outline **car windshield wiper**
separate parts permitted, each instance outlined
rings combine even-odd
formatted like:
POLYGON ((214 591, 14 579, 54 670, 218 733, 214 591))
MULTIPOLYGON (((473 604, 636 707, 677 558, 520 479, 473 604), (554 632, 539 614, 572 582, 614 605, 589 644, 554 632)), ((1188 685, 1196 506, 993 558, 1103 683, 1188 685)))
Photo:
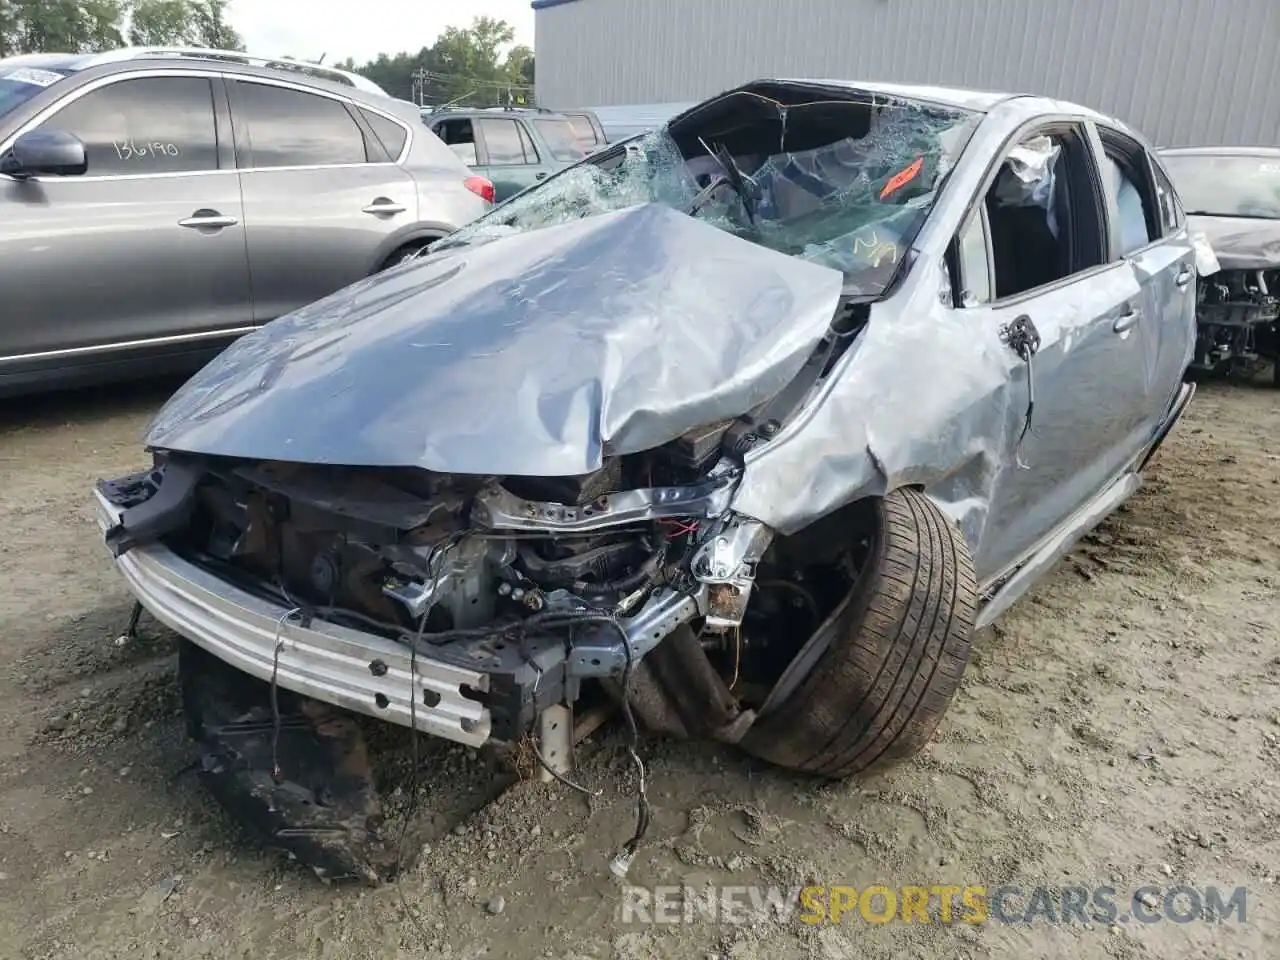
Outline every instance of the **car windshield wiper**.
POLYGON ((1264 214, 1237 212, 1214 212, 1199 210, 1186 210, 1185 215, 1190 216, 1199 216, 1235 219, 1268 220, 1280 220, 1280 212, 1272 214, 1264 214))

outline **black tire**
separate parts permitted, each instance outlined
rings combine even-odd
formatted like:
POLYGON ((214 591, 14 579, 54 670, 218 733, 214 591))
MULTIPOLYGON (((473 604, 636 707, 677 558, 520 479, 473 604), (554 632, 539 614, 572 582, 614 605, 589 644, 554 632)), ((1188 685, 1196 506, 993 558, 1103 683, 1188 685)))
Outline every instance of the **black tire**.
POLYGON ((955 526, 926 495, 905 488, 872 503, 873 527, 870 550, 831 645, 792 695, 752 725, 741 745, 753 755, 787 768, 831 778, 844 778, 882 763, 913 756, 928 742, 954 697, 968 659, 975 615, 977 586, 968 547, 955 526))
POLYGON ((377 272, 381 272, 397 266, 417 256, 423 249, 431 244, 434 240, 429 239, 424 241, 415 241, 396 250, 382 263, 377 272))

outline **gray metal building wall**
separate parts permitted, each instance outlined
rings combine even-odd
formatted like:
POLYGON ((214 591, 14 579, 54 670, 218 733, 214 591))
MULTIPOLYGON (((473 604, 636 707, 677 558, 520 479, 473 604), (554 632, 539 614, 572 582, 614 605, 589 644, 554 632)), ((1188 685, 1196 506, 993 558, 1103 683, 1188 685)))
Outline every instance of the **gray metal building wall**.
POLYGON ((1280 145, 1280 0, 535 0, 537 101, 550 105, 597 105, 695 100, 756 77, 822 77, 939 84, 1052 95, 1079 102, 1130 122, 1159 144, 1171 146, 1197 143, 1280 145))

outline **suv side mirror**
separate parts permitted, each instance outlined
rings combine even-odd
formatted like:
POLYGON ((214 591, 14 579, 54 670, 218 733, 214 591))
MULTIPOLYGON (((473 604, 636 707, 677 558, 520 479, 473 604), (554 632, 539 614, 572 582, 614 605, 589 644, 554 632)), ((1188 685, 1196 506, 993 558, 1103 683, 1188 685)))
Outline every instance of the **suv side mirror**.
POLYGON ((34 130, 19 136, 14 142, 11 149, 0 160, 0 172, 19 179, 25 179, 35 175, 72 176, 83 175, 87 170, 86 150, 82 141, 73 134, 60 130, 34 130))

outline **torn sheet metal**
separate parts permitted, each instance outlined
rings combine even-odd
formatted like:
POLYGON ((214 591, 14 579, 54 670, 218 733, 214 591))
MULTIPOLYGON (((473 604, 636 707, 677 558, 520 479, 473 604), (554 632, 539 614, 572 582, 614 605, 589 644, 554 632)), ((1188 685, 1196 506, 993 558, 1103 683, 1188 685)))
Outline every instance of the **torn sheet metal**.
POLYGON ((1207 235, 1200 229, 1189 229, 1189 239, 1194 249, 1196 270, 1199 277, 1203 278, 1218 273, 1221 269, 1220 263, 1207 235))
POLYGON ((1267 270, 1280 268, 1280 219, 1273 220, 1208 216, 1187 216, 1189 230, 1205 235, 1222 270, 1267 270))
MULTIPOLYGON (((772 442, 747 455, 744 474, 732 504, 734 510, 757 519, 789 536, 841 506, 865 496, 880 496, 903 485, 921 485, 955 518, 974 551, 982 544, 992 493, 1002 470, 1014 467, 1007 459, 1026 399, 1010 372, 1017 360, 995 337, 976 336, 967 318, 938 303, 936 309, 904 309, 892 301, 872 306, 871 319, 822 391, 772 442)), ((921 263, 935 285, 941 285, 941 272, 921 263)))
POLYGON ((186 384, 159 413, 146 438, 148 446, 221 456, 360 466, 408 466, 449 473, 559 476, 584 474, 600 467, 605 453, 627 454, 657 447, 698 426, 738 416, 774 395, 795 377, 828 327, 840 299, 841 274, 746 242, 661 204, 647 204, 489 243, 427 257, 339 292, 239 340, 186 384))
POLYGON ((1019 315, 1019 308, 954 310, 939 299, 946 271, 941 263, 921 258, 895 296, 871 306, 869 320, 825 384, 770 442, 750 451, 731 507, 789 536, 849 502, 905 486, 921 487, 955 520, 972 550, 980 583, 991 582, 1120 473, 1167 408, 1186 362, 1183 344, 1192 336, 1188 299, 1184 341, 1171 321, 1168 337, 1132 336, 1121 340, 1097 317, 1112 315, 1143 292, 1134 267, 1119 262, 1090 282, 1039 299, 1033 319, 1042 342, 1028 363, 1000 334, 1019 315), (1029 368, 1035 375, 1035 405, 1030 408, 1029 368), (1143 368, 1159 372, 1134 376, 1143 368))

